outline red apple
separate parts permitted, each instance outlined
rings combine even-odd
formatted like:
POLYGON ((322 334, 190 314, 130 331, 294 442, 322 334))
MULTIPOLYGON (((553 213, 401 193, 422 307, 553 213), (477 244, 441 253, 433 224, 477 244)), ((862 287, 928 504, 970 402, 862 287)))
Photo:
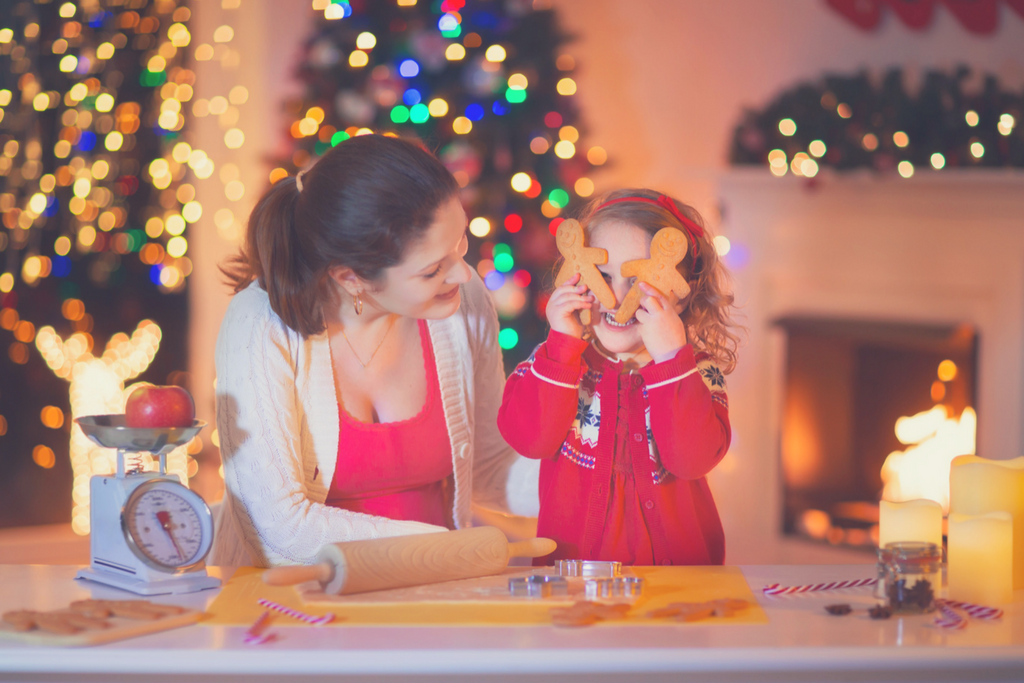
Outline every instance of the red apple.
POLYGON ((126 426, 134 428, 167 428, 192 426, 195 415, 194 402, 188 391, 178 386, 166 386, 144 385, 132 392, 125 404, 126 426))

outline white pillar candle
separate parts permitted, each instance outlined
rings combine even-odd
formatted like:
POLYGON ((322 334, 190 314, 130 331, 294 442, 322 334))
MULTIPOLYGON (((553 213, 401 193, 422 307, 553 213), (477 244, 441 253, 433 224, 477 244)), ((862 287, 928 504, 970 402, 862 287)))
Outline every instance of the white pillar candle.
POLYGON ((965 515, 984 515, 991 512, 1007 512, 1013 517, 1013 589, 1024 589, 1024 456, 1009 460, 993 460, 967 455, 955 458, 952 463, 950 478, 950 512, 965 515))
POLYGON ((1013 599, 1012 553, 1013 549, 1013 519, 1008 512, 993 512, 985 515, 973 516, 954 513, 949 514, 948 545, 948 580, 950 599, 990 606, 1009 604, 1013 599))
POLYGON ((933 543, 942 548, 942 506, 938 503, 927 498, 902 502, 881 501, 880 510, 879 547, 884 548, 886 544, 893 542, 920 542, 933 543))

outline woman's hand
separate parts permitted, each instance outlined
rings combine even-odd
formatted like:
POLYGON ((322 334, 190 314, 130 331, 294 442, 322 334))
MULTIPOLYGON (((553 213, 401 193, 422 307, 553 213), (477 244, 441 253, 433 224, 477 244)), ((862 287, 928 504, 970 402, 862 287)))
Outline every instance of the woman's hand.
POLYGON ((642 281, 637 284, 644 295, 640 302, 640 307, 635 314, 640 326, 640 335, 648 352, 657 364, 674 357, 682 347, 688 343, 686 328, 675 307, 655 288, 642 281))
POLYGON ((578 339, 582 338, 584 328, 576 314, 577 311, 591 308, 596 299, 589 291, 585 284, 579 283, 580 276, 577 272, 566 283, 554 290, 547 304, 545 313, 551 329, 578 339))

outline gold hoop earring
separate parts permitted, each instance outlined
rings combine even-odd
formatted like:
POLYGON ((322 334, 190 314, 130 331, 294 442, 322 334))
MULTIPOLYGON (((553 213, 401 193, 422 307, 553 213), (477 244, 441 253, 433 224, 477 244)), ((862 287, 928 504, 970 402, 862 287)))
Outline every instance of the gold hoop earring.
POLYGON ((358 294, 355 294, 354 308, 356 315, 361 315, 363 308, 363 304, 358 294))

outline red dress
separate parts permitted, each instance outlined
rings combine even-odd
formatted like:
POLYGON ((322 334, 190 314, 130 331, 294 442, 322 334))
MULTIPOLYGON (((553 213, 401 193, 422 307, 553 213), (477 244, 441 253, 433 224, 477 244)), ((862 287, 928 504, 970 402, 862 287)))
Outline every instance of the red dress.
POLYGON ((658 565, 723 564, 724 534, 706 477, 727 452, 731 437, 724 377, 712 358, 685 345, 673 359, 648 365, 631 374, 584 342, 553 331, 528 360, 519 365, 507 382, 497 426, 511 447, 526 457, 540 459, 540 510, 537 536, 552 538, 559 545, 553 554, 534 563, 546 564, 555 559, 617 560, 627 564, 658 565))
POLYGON ((426 322, 420 320, 419 327, 427 383, 426 402, 418 415, 406 420, 384 423, 365 423, 355 419, 341 405, 339 450, 335 474, 325 502, 331 506, 392 519, 417 521, 452 528, 452 491, 451 480, 453 473, 452 449, 442 406, 436 364, 426 322))

